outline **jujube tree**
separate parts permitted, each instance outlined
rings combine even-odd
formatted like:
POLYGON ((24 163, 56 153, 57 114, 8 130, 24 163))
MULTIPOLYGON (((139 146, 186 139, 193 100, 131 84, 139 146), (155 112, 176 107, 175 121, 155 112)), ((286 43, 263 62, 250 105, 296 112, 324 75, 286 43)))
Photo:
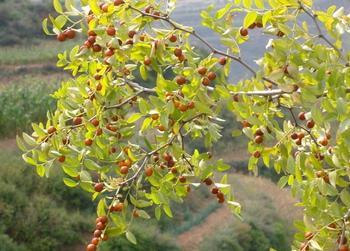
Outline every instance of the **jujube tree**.
POLYGON ((221 138, 221 112, 231 112, 242 125, 242 130, 234 130, 232 135, 237 136, 243 132, 249 140, 248 149, 250 155, 248 170, 258 173, 257 165, 259 161, 283 176, 278 183, 282 187, 288 185, 304 209, 304 222, 296 222, 298 232, 295 237, 294 248, 302 250, 348 250, 347 242, 350 199, 349 182, 350 150, 350 82, 349 53, 342 48, 344 33, 350 31, 350 15, 346 14, 343 7, 332 6, 323 11, 315 10, 311 0, 228 1, 224 8, 217 10, 212 6, 201 13, 203 25, 213 30, 219 37, 224 50, 210 43, 192 28, 176 22, 170 17, 177 1, 133 0, 119 0, 111 1, 81 0, 81 7, 74 6, 74 1, 66 0, 64 5, 55 0, 54 6, 59 15, 44 20, 43 27, 47 34, 57 36, 58 41, 73 40, 78 32, 85 40, 70 51, 59 54, 58 65, 73 74, 53 95, 57 100, 57 110, 48 114, 47 123, 33 124, 33 135, 24 134, 18 141, 25 161, 35 167, 40 176, 47 176, 56 164, 61 167, 66 176, 63 181, 69 187, 79 186, 91 194, 97 204, 96 228, 86 250, 96 250, 100 242, 110 237, 125 234, 128 240, 137 243, 129 227, 134 218, 148 219, 154 216, 158 219, 164 214, 172 216, 171 201, 181 202, 190 190, 204 183, 221 204, 225 202, 235 214, 240 214, 240 206, 234 197, 226 175, 213 175, 231 168, 207 152, 190 151, 186 144, 193 139, 200 139, 208 149, 221 138), (264 55, 253 64, 242 59, 240 45, 249 41, 252 32, 269 38, 264 55), (228 79, 232 65, 242 67, 250 76, 236 83, 228 79), (205 56, 199 47, 206 50, 205 56))

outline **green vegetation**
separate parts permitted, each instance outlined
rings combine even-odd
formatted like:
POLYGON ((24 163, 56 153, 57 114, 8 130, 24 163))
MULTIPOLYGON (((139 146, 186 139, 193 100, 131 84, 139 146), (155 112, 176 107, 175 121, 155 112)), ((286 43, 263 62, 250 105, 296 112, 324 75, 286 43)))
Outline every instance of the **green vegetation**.
MULTIPOLYGON (((0 231, 1 251, 18 250, 59 250, 65 246, 81 242, 82 232, 86 232, 90 227, 86 218, 90 218, 92 208, 86 208, 87 203, 84 205, 80 204, 80 213, 76 210, 72 211, 71 199, 76 200, 77 195, 82 203, 87 196, 80 192, 72 191, 64 186, 63 182, 50 178, 49 181, 41 180, 34 175, 32 169, 23 164, 17 152, 9 150, 2 150, 0 152, 0 212, 1 222, 0 231), (53 190, 58 191, 52 196, 53 190)), ((60 176, 56 172, 55 177, 60 176)))
POLYGON ((44 15, 48 15, 48 13, 52 12, 52 8, 51 1, 38 1, 20 0, 16 1, 8 0, 0 0, 0 8, 1 12, 0 19, 0 46, 6 45, 23 44, 27 45, 28 43, 32 43, 38 39, 43 39, 43 34, 40 23, 44 15))
POLYGON ((52 110, 55 106, 55 102, 53 98, 48 95, 57 89, 58 83, 62 78, 58 78, 54 80, 43 79, 39 76, 25 76, 19 80, 11 81, 5 86, 0 87, 0 137, 9 137, 13 136, 17 133, 30 128, 30 123, 33 121, 44 121, 46 116, 47 110, 52 110))
POLYGON ((4 47, 0 48, 0 67, 4 66, 20 64, 42 64, 50 62, 53 63, 57 58, 57 54, 62 52, 67 49, 72 48, 74 44, 73 42, 64 43, 57 43, 56 41, 52 41, 48 40, 49 41, 38 41, 37 44, 27 45, 20 45, 12 47, 4 47))

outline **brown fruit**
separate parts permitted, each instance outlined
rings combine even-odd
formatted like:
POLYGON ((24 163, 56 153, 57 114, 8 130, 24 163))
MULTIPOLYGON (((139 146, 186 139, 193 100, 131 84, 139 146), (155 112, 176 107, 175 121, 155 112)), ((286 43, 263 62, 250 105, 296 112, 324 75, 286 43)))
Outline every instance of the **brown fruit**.
POLYGON ((302 139, 298 138, 300 139, 298 139, 294 142, 299 146, 302 145, 302 139))
POLYGON ((220 191, 218 191, 217 195, 216 195, 218 199, 224 199, 224 194, 220 191))
POLYGON ((177 76, 176 79, 176 83, 179 85, 184 85, 187 81, 185 77, 183 76, 177 76))
POLYGON ((153 168, 152 167, 148 167, 147 169, 146 167, 145 174, 148 178, 149 177, 153 175, 153 168))
POLYGON ((226 65, 227 61, 227 58, 225 57, 221 57, 218 62, 219 62, 219 64, 223 66, 226 65))
POLYGON ((254 157, 256 158, 260 158, 261 156, 261 152, 259 151, 255 151, 253 154, 254 157))
POLYGON ((83 119, 81 118, 83 117, 76 117, 74 118, 73 119, 73 123, 74 125, 78 125, 82 124, 83 119))
POLYGON ((104 226, 106 225, 101 222, 98 222, 96 225, 96 229, 99 230, 104 230, 106 226, 104 226))
POLYGON ((322 139, 318 142, 323 146, 327 146, 329 142, 327 138, 328 137, 323 137, 325 138, 320 138, 322 139))
POLYGON ((152 14, 156 17, 153 18, 157 20, 158 19, 160 18, 157 18, 161 16, 161 13, 158 11, 156 11, 152 14))
POLYGON ((136 34, 137 32, 133 30, 132 30, 128 32, 128 36, 129 38, 133 38, 136 34))
POLYGON ((148 14, 152 11, 150 10, 153 10, 153 7, 149 5, 146 7, 145 6, 144 12, 148 14))
POLYGON ((164 160, 168 162, 172 160, 173 159, 171 155, 167 153, 163 153, 162 157, 163 157, 164 160))
POLYGON ((188 109, 186 104, 182 104, 182 102, 179 107, 179 110, 182 112, 186 112, 187 110, 188 109))
POLYGON ((317 171, 316 173, 316 177, 318 178, 322 178, 328 174, 324 171, 322 169, 321 171, 317 171))
MULTIPOLYGON (((348 241, 346 237, 344 235, 343 240, 341 244, 343 244, 343 245, 347 244, 347 240, 348 241)), ((339 236, 338 240, 337 238, 337 243, 340 243, 341 239, 341 236, 339 236)))
POLYGON ((303 243, 300 247, 300 251, 308 251, 309 250, 309 246, 308 243, 303 243))
POLYGON ((257 25, 256 23, 252 23, 248 28, 250 29, 254 29, 257 25))
POLYGON ((98 120, 95 118, 91 120, 92 125, 94 125, 96 127, 100 126, 99 125, 99 120, 98 120))
POLYGON ((306 135, 302 132, 299 132, 298 135, 298 139, 302 140, 305 136, 306 135))
POLYGON ((98 128, 96 131, 96 135, 98 136, 102 135, 103 131, 101 128, 98 128))
POLYGON ((211 81, 215 80, 216 78, 216 73, 214 72, 209 72, 207 75, 208 79, 211 81))
POLYGON ((54 126, 50 126, 47 131, 49 133, 47 134, 52 134, 56 132, 56 128, 54 126))
POLYGON ((205 77, 203 78, 202 79, 202 83, 205 87, 206 86, 210 85, 211 81, 210 82, 209 78, 205 77))
POLYGON ((260 129, 258 129, 256 130, 254 135, 257 136, 263 136, 264 134, 262 130, 260 129))
POLYGON ((102 5, 101 8, 103 12, 108 12, 108 7, 110 6, 106 3, 102 5))
POLYGON ((342 245, 339 247, 339 251, 349 251, 349 249, 348 245, 342 245))
POLYGON ((174 42, 173 43, 177 41, 177 36, 174 34, 172 34, 169 38, 170 42, 174 42))
POLYGON ((115 6, 119 6, 125 3, 124 0, 114 0, 114 4, 115 6))
POLYGON ((248 36, 248 32, 249 34, 248 29, 242 28, 240 30, 240 34, 243 38, 244 37, 248 36))
POLYGON ((315 126, 315 122, 311 119, 312 120, 308 120, 306 126, 310 129, 311 129, 315 126))
POLYGON ((236 93, 233 97, 233 101, 235 102, 239 102, 239 95, 237 94, 236 93))
POLYGON ((90 48, 94 45, 92 43, 87 40, 84 42, 84 46, 87 48, 90 48))
POLYGON ((158 120, 159 118, 159 114, 152 114, 151 116, 152 120, 158 120))
POLYGON ((135 210, 137 209, 133 210, 133 216, 134 218, 138 218, 139 216, 139 214, 137 210, 135 210))
POLYGON ((188 110, 189 109, 193 109, 195 107, 195 103, 192 101, 190 101, 187 105, 188 110))
POLYGON ((124 204, 120 202, 116 204, 113 208, 114 211, 119 212, 123 211, 124 205, 124 204))
POLYGON ((203 76, 206 75, 207 71, 207 68, 202 66, 198 68, 197 71, 199 74, 203 76))
POLYGON ((300 112, 298 116, 299 119, 303 121, 304 120, 306 119, 305 114, 305 112, 300 112))
POLYGON ((144 64, 148 66, 149 64, 150 66, 152 62, 150 58, 149 57, 145 57, 144 62, 144 64))
POLYGON ((219 198, 218 201, 218 203, 223 204, 225 202, 225 198, 219 198))
POLYGON ((263 23, 259 22, 257 22, 256 25, 258 28, 263 28, 263 23))
POLYGON ((158 130, 162 132, 166 130, 165 126, 163 125, 159 125, 158 128, 158 130))
POLYGON ((171 169, 171 173, 176 174, 178 172, 176 167, 172 167, 171 169))
POLYGON ((61 42, 65 41, 66 39, 66 35, 63 33, 59 33, 57 36, 57 40, 61 42))
POLYGON ((292 135, 291 133, 291 138, 294 140, 298 139, 298 134, 297 133, 293 133, 292 135))
POLYGON ((251 125, 247 120, 243 120, 242 123, 243 128, 251 127, 251 125))
POLYGON ((282 37, 286 34, 284 32, 280 31, 278 31, 276 35, 279 37, 282 37))
POLYGON ((180 48, 175 48, 174 50, 174 54, 176 57, 180 57, 183 53, 182 54, 182 49, 180 48))
POLYGON ((98 83, 96 87, 96 91, 101 91, 103 87, 101 83, 98 83))
POLYGON ((66 29, 68 30, 64 31, 64 35, 67 37, 65 38, 72 39, 75 37, 75 31, 71 29, 66 29))
POLYGON ((207 178, 203 180, 204 183, 208 186, 209 186, 213 184, 213 181, 209 178, 207 178))
POLYGON ((185 55, 183 54, 181 54, 178 58, 178 59, 180 62, 184 62, 186 59, 185 55))
POLYGON ((62 163, 65 162, 65 156, 63 155, 59 157, 58 160, 58 161, 62 163))
POLYGON ((112 49, 107 49, 104 54, 106 57, 110 57, 114 55, 114 50, 112 49))
POLYGON ((107 216, 101 216, 97 218, 99 222, 103 222, 101 223, 105 224, 109 221, 108 220, 107 216))
POLYGON ((219 190, 217 187, 213 187, 215 188, 212 188, 211 193, 214 194, 218 194, 219 190))
POLYGON ((94 237, 91 241, 90 243, 96 245, 97 246, 99 242, 99 238, 94 237))
POLYGON ((120 169, 121 174, 125 174, 124 175, 128 174, 129 168, 128 166, 122 166, 120 169))
POLYGON ((174 167, 175 166, 175 162, 172 158, 171 160, 167 162, 167 166, 170 167, 174 167))
POLYGON ((101 192, 104 188, 104 184, 102 183, 96 183, 94 186, 94 190, 97 192, 101 192))
POLYGON ((102 233, 102 231, 100 230, 95 230, 93 234, 94 237, 100 237, 102 233))
POLYGON ((307 240, 311 240, 313 238, 314 234, 311 232, 306 232, 304 235, 305 239, 307 240))
POLYGON ((330 183, 329 176, 327 173, 323 178, 324 182, 325 182, 329 184, 330 183))
POLYGON ((181 183, 185 183, 186 181, 186 177, 185 176, 181 176, 180 175, 179 180, 181 183))
POLYGON ((116 34, 116 30, 113 26, 109 26, 106 31, 109 36, 114 36, 116 34))
POLYGON ((89 30, 87 34, 89 35, 87 36, 96 36, 98 35, 94 32, 96 31, 90 30, 89 30))
POLYGON ((254 140, 256 144, 261 144, 263 142, 264 138, 265 137, 258 135, 260 136, 256 136, 254 140))
POLYGON ((91 139, 86 139, 84 142, 86 146, 91 146, 93 142, 93 140, 91 139))
POLYGON ((86 249, 86 251, 96 251, 96 247, 97 249, 96 245, 95 245, 91 243, 91 244, 88 245, 86 249))
POLYGON ((102 47, 100 45, 96 44, 95 43, 92 47, 92 50, 95 52, 101 52, 102 51, 102 47))

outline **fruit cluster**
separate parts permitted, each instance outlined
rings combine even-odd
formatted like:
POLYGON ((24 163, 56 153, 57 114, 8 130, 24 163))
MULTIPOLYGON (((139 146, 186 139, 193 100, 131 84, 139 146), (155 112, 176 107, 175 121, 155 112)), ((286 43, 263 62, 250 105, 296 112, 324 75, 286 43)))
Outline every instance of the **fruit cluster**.
POLYGON ((97 247, 100 242, 100 241, 104 241, 108 240, 108 237, 104 230, 105 230, 108 223, 108 219, 107 216, 103 216, 96 218, 96 227, 93 233, 93 236, 89 244, 87 245, 86 250, 87 251, 96 251, 97 249, 97 247))

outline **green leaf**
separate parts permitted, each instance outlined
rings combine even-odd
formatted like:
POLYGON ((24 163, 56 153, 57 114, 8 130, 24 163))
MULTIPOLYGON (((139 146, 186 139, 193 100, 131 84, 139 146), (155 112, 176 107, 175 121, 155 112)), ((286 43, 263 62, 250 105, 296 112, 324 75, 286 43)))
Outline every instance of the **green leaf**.
POLYGON ((137 243, 136 238, 132 232, 128 231, 126 233, 126 237, 128 241, 136 245, 137 243))
POLYGON ((77 182, 69 178, 63 178, 63 181, 66 186, 71 187, 75 187, 79 185, 79 182, 77 182))
POLYGON ((17 146, 18 146, 20 150, 24 151, 24 152, 28 150, 26 148, 24 144, 24 143, 21 138, 17 135, 16 136, 16 140, 17 146))
POLYGON ((84 162, 84 166, 90 170, 97 170, 101 169, 101 166, 97 164, 97 163, 90 159, 85 159, 84 162))
POLYGON ((98 204, 97 207, 97 214, 98 216, 102 216, 106 215, 106 211, 105 210, 106 206, 105 199, 101 199, 98 204))
POLYGON ((340 194, 341 201, 348 207, 350 207, 350 193, 345 189, 344 188, 340 194))
POLYGON ((162 212, 160 207, 156 207, 155 210, 155 216, 158 221, 160 220, 161 214, 162 212))
POLYGON ((46 35, 52 35, 51 31, 50 33, 47 27, 48 20, 46 17, 42 22, 42 28, 43 30, 46 35))
POLYGON ((173 217, 172 211, 171 210, 169 206, 170 205, 164 204, 163 205, 163 209, 167 216, 171 218, 173 217))
POLYGON ((37 145, 36 141, 32 137, 25 133, 23 133, 23 138, 26 143, 31 146, 35 146, 37 145))
POLYGON ((110 227, 112 228, 107 228, 106 233, 109 237, 114 237, 119 236, 125 232, 125 229, 120 227, 110 227))
POLYGON ((248 27, 256 21, 257 16, 258 16, 256 12, 250 12, 245 16, 244 21, 244 27, 248 28, 248 27))
POLYGON ((45 173, 45 169, 44 165, 38 165, 36 166, 36 170, 37 174, 41 177, 44 177, 45 173))
POLYGON ((127 119, 127 123, 133 123, 140 119, 143 115, 140 113, 135 113, 133 114, 127 119))
POLYGON ((63 14, 62 4, 61 6, 60 0, 53 0, 53 5, 56 12, 61 14, 62 12, 63 14))
POLYGON ((142 79, 146 81, 148 78, 148 72, 145 66, 142 64, 140 67, 140 74, 142 78, 142 79))

